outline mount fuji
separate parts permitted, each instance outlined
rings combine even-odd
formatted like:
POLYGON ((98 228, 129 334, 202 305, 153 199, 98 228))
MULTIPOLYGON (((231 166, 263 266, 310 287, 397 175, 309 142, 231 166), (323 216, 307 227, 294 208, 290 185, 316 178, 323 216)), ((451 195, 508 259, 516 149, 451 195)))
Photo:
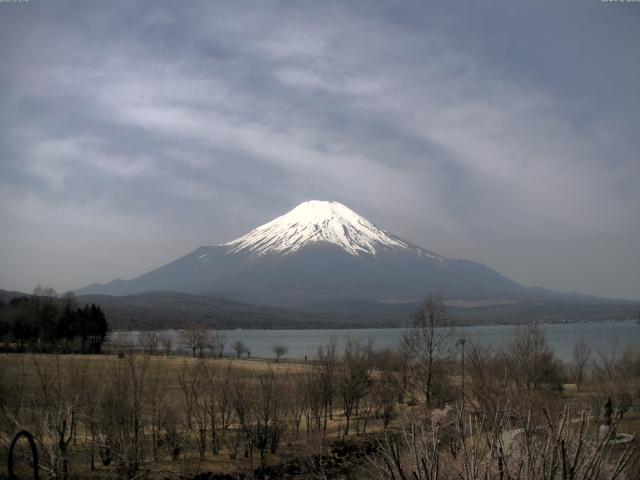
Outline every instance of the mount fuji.
POLYGON ((516 283, 486 266, 472 261, 447 258, 410 243, 382 229, 339 202, 306 201, 285 214, 228 243, 212 246, 203 246, 168 264, 130 280, 116 280, 105 285, 94 284, 78 290, 76 294, 131 295, 149 291, 169 291, 229 298, 234 300, 278 306, 312 307, 322 305, 393 304, 417 302, 430 292, 438 292, 450 299, 473 301, 520 299, 530 297, 532 290, 516 283))

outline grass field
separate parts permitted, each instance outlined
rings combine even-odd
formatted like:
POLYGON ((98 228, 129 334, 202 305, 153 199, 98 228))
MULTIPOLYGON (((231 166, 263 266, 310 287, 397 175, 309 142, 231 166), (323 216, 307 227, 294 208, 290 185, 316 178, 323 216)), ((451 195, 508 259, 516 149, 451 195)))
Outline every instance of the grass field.
MULTIPOLYGON (((114 376, 123 375, 122 365, 128 361, 115 355, 85 355, 3 354, 0 358, 0 375, 5 389, 13 388, 4 402, 3 422, 0 431, 0 474, 6 474, 6 451, 12 432, 25 425, 37 434, 40 444, 55 444, 56 440, 50 432, 46 433, 39 425, 39 415, 54 408, 54 404, 76 405, 78 412, 87 408, 81 405, 91 403, 85 397, 105 396, 104 388, 99 385, 110 381, 114 376), (20 414, 13 418, 7 412, 20 403, 20 414)), ((293 362, 255 359, 228 359, 194 358, 187 356, 158 356, 133 355, 140 369, 144 368, 144 382, 147 389, 161 388, 161 392, 145 393, 140 397, 148 404, 154 395, 162 399, 163 408, 175 415, 176 425, 186 425, 184 374, 198 367, 226 375, 235 381, 242 379, 243 384, 255 384, 262 375, 272 373, 279 379, 281 390, 277 393, 284 397, 291 393, 297 376, 313 367, 309 364, 293 362)), ((220 452, 214 455, 209 452, 201 458, 198 452, 197 432, 183 433, 183 450, 178 461, 166 458, 156 462, 146 474, 151 478, 164 478, 168 476, 189 476, 201 472, 215 472, 220 474, 249 471, 257 466, 244 451, 236 452, 240 426, 235 418, 222 433, 220 452)), ((79 413, 75 434, 68 451, 71 478, 112 478, 117 474, 112 466, 103 466, 96 460, 96 471, 90 471, 90 451, 91 435, 88 415, 79 413)), ((294 435, 290 418, 284 418, 289 430, 277 453, 270 453, 265 464, 276 465, 317 454, 324 446, 317 432, 307 434, 304 426, 294 435)), ((325 438, 338 438, 345 425, 339 408, 335 408, 327 422, 325 438)), ((150 433, 150 413, 146 410, 142 415, 144 423, 140 432, 148 437, 150 433)), ((370 422, 368 432, 379 428, 370 422)), ((354 443, 364 440, 354 435, 354 443)), ((150 450, 148 446, 144 448, 148 456, 150 450)))
MULTIPOLYGON (((421 428, 437 429, 426 435, 443 435, 443 446, 456 437, 456 409, 460 408, 462 380, 457 362, 443 364, 437 379, 438 398, 450 398, 426 409, 421 389, 424 372, 415 366, 404 371, 395 356, 369 356, 362 353, 337 358, 331 370, 327 363, 153 355, 125 351, 124 355, 80 355, 0 354, 0 478, 6 477, 7 447, 14 432, 25 427, 37 436, 41 465, 60 476, 62 461, 67 460, 69 478, 185 478, 251 478, 255 473, 259 476, 302 478, 371 478, 370 461, 361 453, 385 446, 376 442, 387 432, 401 433, 417 420, 421 428), (404 374, 412 378, 406 386, 401 385, 404 374), (328 381, 333 392, 326 398, 328 381), (111 454, 111 463, 102 461, 111 454), (212 476, 196 477, 213 471, 212 476)), ((613 395, 615 403, 629 402, 626 408, 614 411, 618 432, 640 432, 640 410, 634 404, 638 380, 631 374, 624 383, 614 379, 604 384, 594 369, 591 380, 579 388, 573 383, 516 386, 523 380, 516 375, 507 380, 496 378, 508 363, 496 369, 489 356, 480 370, 472 364, 467 371, 466 410, 477 419, 491 412, 492 404, 510 405, 506 420, 513 432, 520 431, 529 414, 539 425, 540 431, 551 428, 544 415, 559 415, 566 407, 571 414, 570 427, 576 429, 581 415, 585 412, 592 432, 597 432, 606 396, 613 395)), ((26 458, 24 445, 19 445, 17 458, 26 458)), ((468 433, 461 432, 471 442, 480 437, 468 433)), ((611 450, 617 456, 621 447, 611 450)), ((502 408, 494 413, 507 414, 502 408)), ((552 438, 561 438, 551 430, 552 438)))

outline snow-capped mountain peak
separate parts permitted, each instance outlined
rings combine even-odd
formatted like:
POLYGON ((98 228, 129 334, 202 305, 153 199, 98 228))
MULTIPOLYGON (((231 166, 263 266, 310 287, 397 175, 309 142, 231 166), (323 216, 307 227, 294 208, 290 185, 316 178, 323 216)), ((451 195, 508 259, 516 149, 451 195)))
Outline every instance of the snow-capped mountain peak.
POLYGON ((226 244, 229 254, 244 251, 260 255, 275 253, 287 254, 296 252, 305 246, 317 243, 327 243, 336 245, 352 255, 368 254, 375 255, 379 249, 409 249, 409 245, 373 224, 344 205, 333 201, 313 201, 302 202, 291 211, 251 231, 245 235, 226 244))

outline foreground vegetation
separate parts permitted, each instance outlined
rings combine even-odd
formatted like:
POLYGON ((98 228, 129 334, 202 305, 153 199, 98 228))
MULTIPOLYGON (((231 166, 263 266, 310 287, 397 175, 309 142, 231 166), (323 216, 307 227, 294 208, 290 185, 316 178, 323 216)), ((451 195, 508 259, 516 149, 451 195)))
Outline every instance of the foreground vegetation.
MULTIPOLYGON (((397 349, 376 350, 374 344, 348 340, 340 351, 334 341, 320 349, 314 359, 301 363, 222 358, 203 346, 201 334, 195 330, 183 336, 193 342, 189 356, 172 356, 145 337, 143 349, 124 344, 106 355, 6 354, 0 357, 0 442, 7 447, 15 431, 26 428, 37 438, 41 478, 313 478, 464 479, 588 479, 640 478, 638 440, 622 434, 640 431, 640 355, 632 348, 620 355, 604 356, 579 343, 571 364, 562 364, 552 355, 540 329, 533 325, 519 329, 507 344, 498 349, 484 349, 455 339, 440 299, 431 296, 416 317, 414 327, 397 349)), ((23 471, 29 469, 27 446, 20 440, 15 454, 23 471)), ((6 448, 2 448, 2 465, 6 465, 6 448)))

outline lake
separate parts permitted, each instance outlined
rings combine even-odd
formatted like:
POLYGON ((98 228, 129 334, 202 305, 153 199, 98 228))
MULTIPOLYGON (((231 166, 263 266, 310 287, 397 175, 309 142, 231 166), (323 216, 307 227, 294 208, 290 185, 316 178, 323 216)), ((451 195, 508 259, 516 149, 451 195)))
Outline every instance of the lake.
MULTIPOLYGON (((374 329, 333 329, 233 330, 219 330, 227 340, 226 354, 232 354, 230 344, 237 340, 243 341, 249 349, 252 357, 273 357, 270 347, 274 345, 285 345, 288 349, 287 358, 303 359, 306 355, 310 360, 315 355, 319 346, 327 344, 332 337, 336 338, 340 347, 349 336, 364 341, 370 338, 374 339, 376 348, 396 346, 406 330, 401 328, 376 328, 374 329)), ((640 347, 640 325, 632 321, 622 321, 612 322, 603 321, 599 322, 548 324, 541 325, 548 343, 558 357, 570 361, 574 345, 583 340, 603 354, 621 354, 630 343, 640 347)), ((455 328, 455 337, 464 338, 478 345, 501 347, 512 335, 516 327, 505 325, 459 327, 455 328)), ((178 331, 169 330, 156 333, 173 337, 174 348, 179 348, 178 331)), ((139 332, 117 332, 132 342, 136 342, 139 332)))

